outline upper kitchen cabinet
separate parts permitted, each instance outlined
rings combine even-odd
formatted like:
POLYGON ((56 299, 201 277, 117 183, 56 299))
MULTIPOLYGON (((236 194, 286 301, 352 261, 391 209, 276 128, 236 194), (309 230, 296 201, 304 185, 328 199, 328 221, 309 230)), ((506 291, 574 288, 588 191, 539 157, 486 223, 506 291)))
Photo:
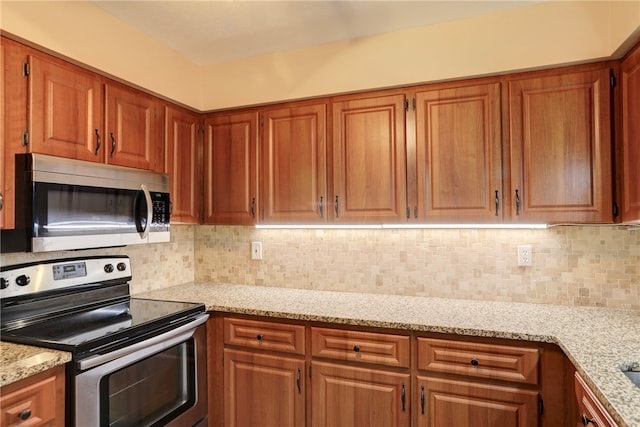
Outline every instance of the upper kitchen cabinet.
POLYGON ((640 222, 640 169, 637 165, 640 165, 640 44, 622 61, 620 84, 622 111, 622 132, 619 150, 620 158, 618 158, 620 185, 620 205, 621 221, 626 222, 640 222))
POLYGON ((411 213, 423 222, 462 222, 485 223, 502 222, 504 213, 501 149, 501 120, 500 83, 488 82, 461 86, 441 85, 415 93, 417 185, 417 213, 411 213))
POLYGON ((29 55, 25 70, 29 83, 29 134, 28 139, 31 152, 83 160, 104 162, 106 140, 103 129, 103 82, 101 78, 82 69, 52 58, 41 56, 29 55))
POLYGON ((163 146, 159 138, 163 116, 159 109, 155 98, 149 95, 131 88, 115 83, 107 83, 105 87, 105 97, 106 101, 105 112, 105 162, 111 164, 149 170, 161 171, 164 167, 163 156, 163 146))
POLYGON ((333 190, 331 205, 335 223, 395 223, 406 222, 406 151, 405 128, 405 94, 383 96, 361 95, 356 98, 339 99, 332 104, 333 124, 332 154, 333 190))
POLYGON ((262 184, 261 195, 262 205, 260 218, 261 222, 268 224, 288 223, 297 224, 323 223, 327 221, 328 214, 327 187, 326 122, 326 104, 298 104, 297 106, 266 110, 260 113, 261 129, 261 174, 262 184))
POLYGON ((164 172, 168 174, 170 179, 170 189, 172 208, 171 221, 177 223, 196 224, 200 222, 200 207, 201 193, 200 188, 201 178, 201 130, 200 115, 195 113, 172 106, 165 106, 165 167, 164 172))
POLYGON ((1 65, 0 70, 0 80, 1 84, 0 91, 0 228, 12 230, 15 226, 15 166, 14 157, 16 153, 26 152, 27 148, 23 143, 23 134, 27 129, 27 95, 28 89, 27 80, 23 74, 23 66, 28 54, 22 45, 3 38, 0 44, 1 65))
POLYGON ((204 224, 249 225, 255 224, 259 207, 257 158, 258 154, 257 113, 249 111, 209 115, 205 120, 205 133, 203 165, 204 169, 204 224))
POLYGON ((507 99, 508 149, 510 173, 511 220, 515 222, 574 223, 612 223, 612 194, 610 94, 610 80, 609 67, 600 66, 586 68, 534 73, 508 78, 507 99))
POLYGON ((163 170, 163 145, 160 138, 163 116, 156 99, 148 94, 106 79, 94 73, 44 54, 33 51, 24 67, 24 74, 28 76, 28 133, 24 137, 31 152, 157 171, 163 170))

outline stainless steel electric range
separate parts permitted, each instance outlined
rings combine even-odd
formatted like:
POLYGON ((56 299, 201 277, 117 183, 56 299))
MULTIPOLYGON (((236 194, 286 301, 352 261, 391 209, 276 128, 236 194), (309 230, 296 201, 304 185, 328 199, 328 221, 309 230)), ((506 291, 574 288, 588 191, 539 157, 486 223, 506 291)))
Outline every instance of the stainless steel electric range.
POLYGON ((1 340, 67 351, 73 355, 66 372, 67 424, 81 426, 207 426, 206 347, 205 324, 208 318, 203 304, 131 298, 128 284, 132 277, 130 261, 127 256, 93 257, 61 259, 0 267, 1 340))

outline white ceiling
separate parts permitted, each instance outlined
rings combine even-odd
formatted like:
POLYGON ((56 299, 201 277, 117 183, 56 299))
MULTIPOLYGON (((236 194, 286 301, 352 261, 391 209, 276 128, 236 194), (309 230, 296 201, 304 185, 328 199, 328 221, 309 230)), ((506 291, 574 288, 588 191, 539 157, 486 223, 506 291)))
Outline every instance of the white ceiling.
POLYGON ((480 15, 532 4, 539 1, 513 0, 490 1, 486 0, 457 1, 451 0, 415 0, 411 1, 375 0, 364 1, 346 0, 337 1, 327 0, 316 1, 294 0, 281 1, 259 0, 199 0, 141 0, 135 1, 91 0, 95 5, 168 47, 182 54, 198 65, 204 65, 234 60, 247 57, 373 35, 480 15))

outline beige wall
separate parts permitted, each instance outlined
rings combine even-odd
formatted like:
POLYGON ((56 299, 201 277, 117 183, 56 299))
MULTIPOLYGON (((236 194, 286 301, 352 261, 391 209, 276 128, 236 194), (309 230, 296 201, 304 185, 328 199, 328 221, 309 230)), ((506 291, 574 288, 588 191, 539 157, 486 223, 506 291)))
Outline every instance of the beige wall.
POLYGON ((616 1, 552 1, 474 18, 428 26, 371 37, 267 55, 203 67, 199 67, 109 15, 87 1, 4 1, 0 2, 0 25, 2 29, 169 98, 201 110, 210 110, 367 89, 393 86, 594 60, 611 57, 630 37, 634 38, 640 28, 640 0, 616 1))
POLYGON ((181 103, 197 108, 201 107, 202 97, 200 86, 202 69, 184 57, 162 45, 103 11, 86 0, 68 1, 11 1, 1 0, 0 5, 0 28, 12 34, 116 77, 181 103))

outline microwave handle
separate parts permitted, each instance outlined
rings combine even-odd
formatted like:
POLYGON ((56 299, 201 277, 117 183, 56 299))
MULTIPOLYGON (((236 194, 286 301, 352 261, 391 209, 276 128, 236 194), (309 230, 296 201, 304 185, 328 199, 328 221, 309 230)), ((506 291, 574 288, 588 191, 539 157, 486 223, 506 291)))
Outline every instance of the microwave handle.
MULTIPOLYGON (((146 203, 146 221, 144 230, 141 231, 141 236, 144 240, 147 238, 151 227, 151 223, 153 219, 153 208, 151 196, 149 191, 145 184, 141 184, 139 191, 144 195, 146 203)), ((136 216, 138 213, 136 209, 136 216)))

